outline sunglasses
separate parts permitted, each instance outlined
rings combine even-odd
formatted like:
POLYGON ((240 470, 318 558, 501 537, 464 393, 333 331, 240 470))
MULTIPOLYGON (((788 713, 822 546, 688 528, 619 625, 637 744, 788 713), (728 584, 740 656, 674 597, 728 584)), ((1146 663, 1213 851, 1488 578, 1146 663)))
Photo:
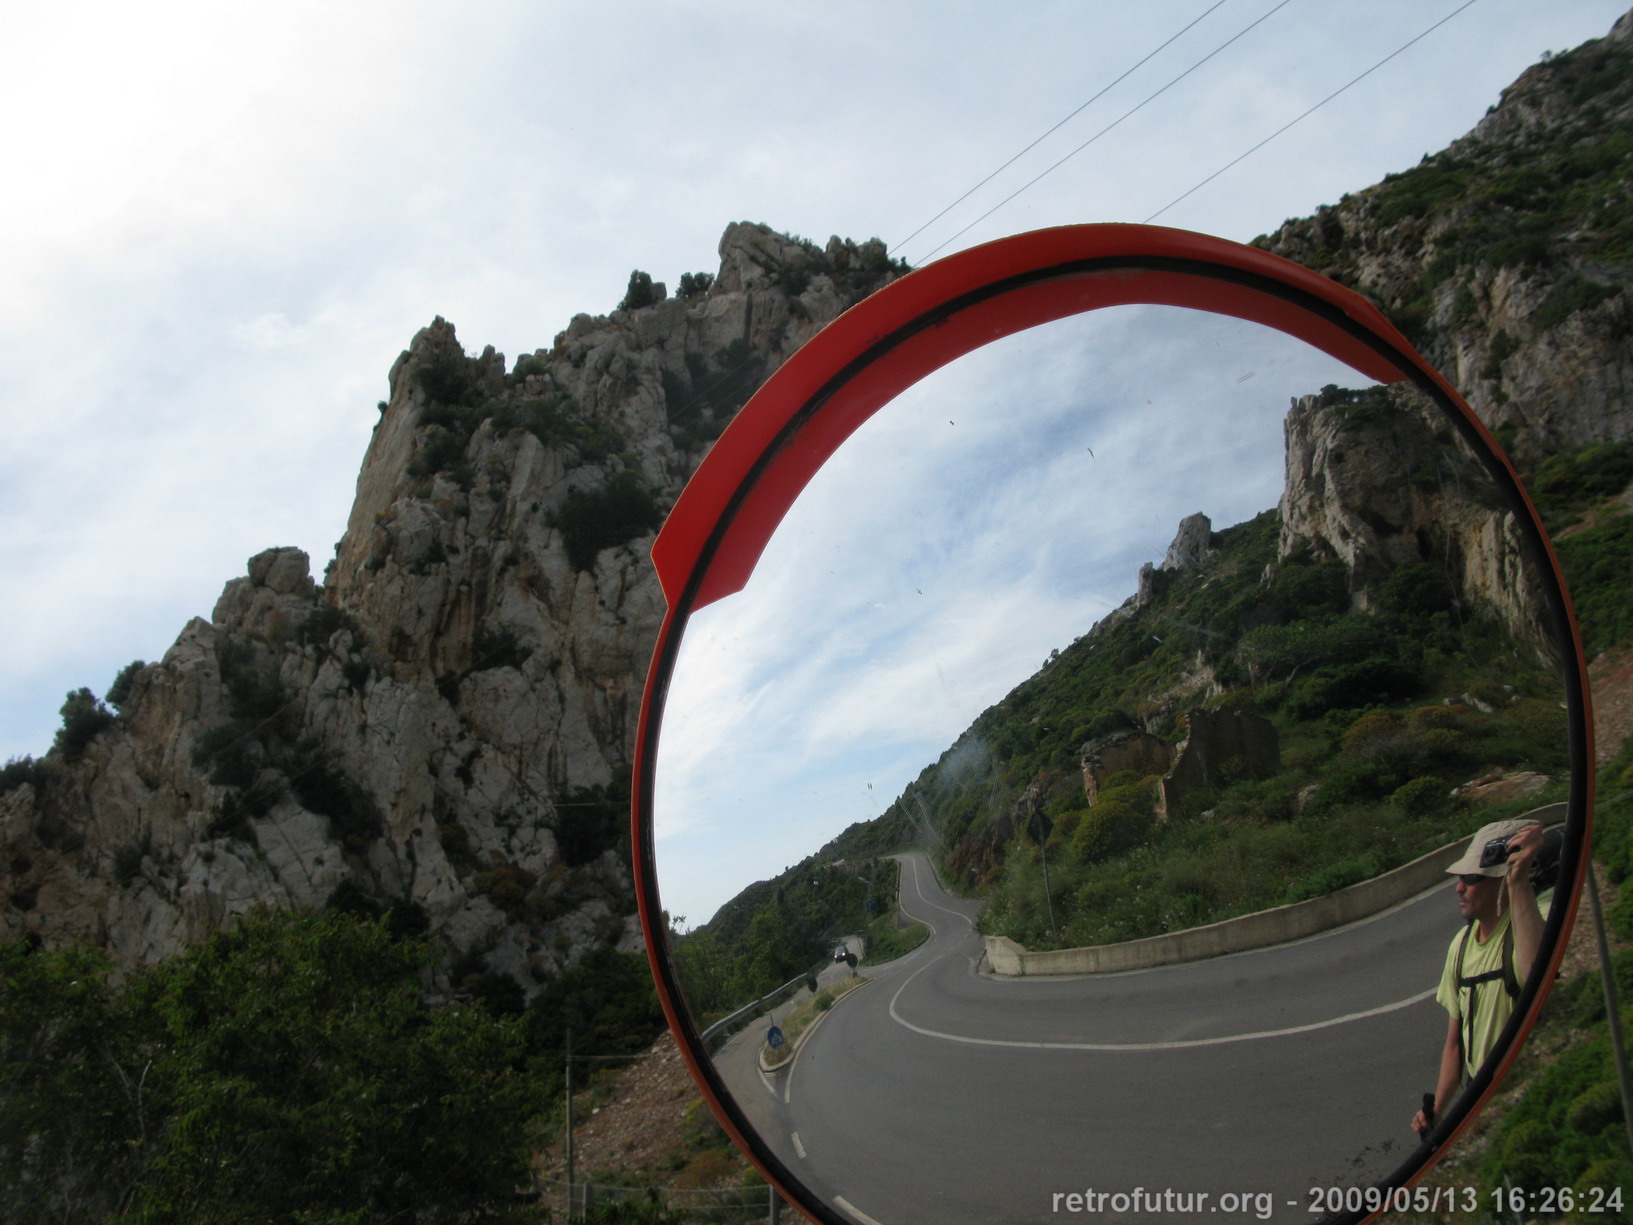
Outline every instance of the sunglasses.
POLYGON ((1482 874, 1474 873, 1476 874, 1460 874, 1457 879, 1465 886, 1472 886, 1499 879, 1482 874))

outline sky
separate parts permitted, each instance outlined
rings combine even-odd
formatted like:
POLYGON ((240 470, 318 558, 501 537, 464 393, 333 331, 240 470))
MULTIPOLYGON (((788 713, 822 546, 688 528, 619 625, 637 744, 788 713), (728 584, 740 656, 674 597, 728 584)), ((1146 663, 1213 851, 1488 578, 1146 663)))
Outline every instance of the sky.
MULTIPOLYGON (((319 575, 342 531, 391 361, 436 314, 449 318, 472 353, 491 343, 511 360, 548 345, 574 314, 610 312, 636 267, 673 286, 683 272, 713 270, 725 225, 747 219, 814 239, 879 237, 911 262, 1026 229, 1089 221, 1142 221, 1457 8, 1463 0, 1151 0, 1138 6, 1085 0, 998 5, 949 2, 771 4, 716 0, 588 5, 497 0, 468 3, 63 3, 10 10, 0 58, 8 190, 0 199, 0 512, 8 528, 0 538, 0 761, 48 748, 65 692, 85 685, 101 694, 126 662, 157 659, 257 551, 287 544, 306 549, 319 575), (1041 135, 1043 139, 961 203, 954 202, 1041 135), (982 215, 1078 148, 1082 150, 983 219, 982 215)), ((1407 166, 1469 129, 1528 63, 1608 31, 1624 0, 1480 0, 1158 219, 1243 241, 1407 166)))

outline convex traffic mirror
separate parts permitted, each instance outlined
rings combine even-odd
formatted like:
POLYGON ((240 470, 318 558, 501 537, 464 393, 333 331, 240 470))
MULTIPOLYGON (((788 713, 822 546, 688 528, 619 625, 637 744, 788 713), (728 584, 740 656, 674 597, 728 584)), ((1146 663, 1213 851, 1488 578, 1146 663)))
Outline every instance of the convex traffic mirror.
POLYGON ((1088 225, 1021 235, 913 271, 841 317, 785 364, 734 419, 681 497, 653 550, 669 609, 650 671, 638 741, 634 815, 639 900, 660 997, 705 1097, 753 1161, 814 1220, 834 1222, 1257 1219, 1361 1219, 1413 1180, 1464 1125, 1512 1059, 1561 956, 1586 856, 1590 737, 1582 660, 1559 572, 1536 514, 1494 440, 1454 390, 1363 298, 1262 251, 1180 231, 1088 225), (1481 827, 1526 816, 1555 828, 1532 970, 1473 1041, 1472 1074, 1419 1138, 1410 1120, 1438 1076, 1449 1015, 1435 994, 1466 916, 1450 874, 1481 827))

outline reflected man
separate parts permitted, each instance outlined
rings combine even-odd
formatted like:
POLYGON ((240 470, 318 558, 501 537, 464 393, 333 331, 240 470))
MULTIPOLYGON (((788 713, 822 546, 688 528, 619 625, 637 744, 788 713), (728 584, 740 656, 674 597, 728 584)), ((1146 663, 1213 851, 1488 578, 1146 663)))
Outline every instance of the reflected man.
MULTIPOLYGON (((1464 928, 1450 943, 1436 998, 1449 1015, 1434 1099, 1434 1119, 1439 1118, 1456 1094, 1464 1078, 1473 1076, 1484 1062, 1513 1011, 1514 999, 1529 975, 1541 943, 1544 908, 1552 902, 1551 889, 1538 896, 1531 875, 1543 842, 1541 826, 1524 817, 1487 824, 1474 835, 1465 854, 1446 869, 1458 879, 1455 888, 1464 928)), ((1434 1120, 1421 1109, 1412 1120, 1413 1129, 1421 1136, 1431 1129, 1434 1120)))

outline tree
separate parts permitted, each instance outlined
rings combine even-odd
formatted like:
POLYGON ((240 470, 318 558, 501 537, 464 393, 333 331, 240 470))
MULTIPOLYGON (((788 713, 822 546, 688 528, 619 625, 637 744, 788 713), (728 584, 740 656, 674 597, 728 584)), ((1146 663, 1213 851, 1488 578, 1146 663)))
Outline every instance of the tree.
POLYGON ((328 1225, 397 1221, 501 1219, 527 1167, 536 1094, 523 1070, 520 1026, 477 1007, 427 1007, 420 982, 430 949, 419 940, 394 941, 384 922, 331 913, 317 916, 257 915, 171 962, 138 972, 120 989, 109 986, 103 961, 85 952, 5 951, 6 1006, 0 1021, 0 1150, 0 1217, 19 1220, 104 1221, 112 1211, 133 1222, 300 1222, 328 1225))
POLYGON ((663 299, 666 295, 666 289, 662 283, 655 283, 647 272, 635 270, 631 274, 625 296, 619 305, 619 310, 634 310, 649 306, 663 299))
POLYGON ((70 759, 78 758, 95 735, 113 722, 116 717, 87 687, 68 694, 60 712, 64 723, 55 738, 53 746, 70 759))
POLYGON ((713 274, 706 272, 682 274, 677 291, 678 300, 686 301, 706 293, 712 286, 715 279, 713 274))
POLYGON ((120 671, 107 692, 106 698, 107 704, 117 709, 121 709, 130 696, 136 676, 147 666, 145 662, 139 659, 133 661, 120 671))
POLYGON ((132 1040, 133 1032, 106 983, 108 964, 102 955, 82 950, 47 954, 22 941, 0 946, 0 1221, 99 1222, 129 1206, 146 1149, 147 1121, 143 1064, 132 1040))

